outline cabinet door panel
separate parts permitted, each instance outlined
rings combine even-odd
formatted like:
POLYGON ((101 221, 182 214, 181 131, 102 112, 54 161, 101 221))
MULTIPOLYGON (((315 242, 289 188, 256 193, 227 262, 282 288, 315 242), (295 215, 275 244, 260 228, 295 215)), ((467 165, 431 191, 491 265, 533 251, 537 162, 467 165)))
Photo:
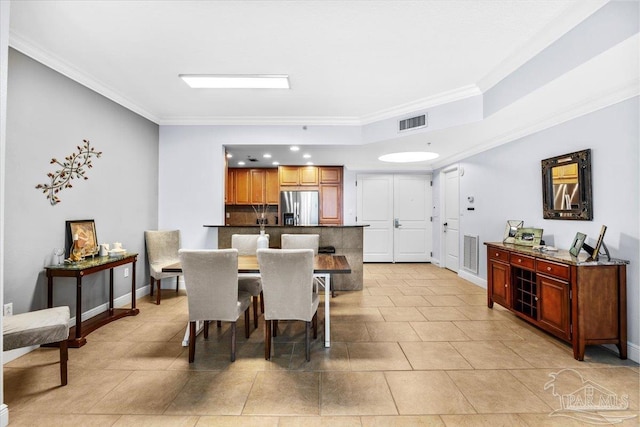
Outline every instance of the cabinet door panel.
POLYGON ((251 204, 250 191, 251 186, 250 177, 250 170, 246 169, 235 169, 235 204, 242 205, 247 205, 251 204))
POLYGON ((272 205, 277 205, 279 202, 279 193, 278 170, 275 168, 271 169, 266 169, 266 203, 272 205))
POLYGON ((250 192, 251 196, 251 205, 257 205, 264 204, 266 195, 265 178, 266 173, 264 169, 253 169, 250 171, 251 181, 251 188, 250 192))
POLYGON ((319 182, 318 177, 318 168, 314 166, 308 166, 304 167, 299 167, 299 184, 302 185, 317 186, 319 182))
POLYGON ((235 170, 229 169, 227 173, 226 185, 225 198, 225 203, 231 205, 235 204, 235 170))
POLYGON ((511 306, 510 268, 510 265, 492 261, 489 263, 490 267, 490 277, 492 289, 492 297, 493 301, 505 307, 510 308, 511 306))
POLYGON ((537 275, 539 293, 538 310, 539 316, 538 320, 543 327, 552 333, 566 339, 570 339, 570 321, 569 286, 567 282, 562 281, 540 274, 537 275))
POLYGON ((279 182, 281 186, 295 186, 299 185, 298 174, 298 167, 286 166, 279 166, 279 182))
POLYGON ((329 184, 320 186, 320 218, 319 220, 320 224, 342 224, 342 196, 341 185, 329 184))
POLYGON ((342 167, 319 167, 319 178, 321 184, 340 184, 342 181, 342 167))

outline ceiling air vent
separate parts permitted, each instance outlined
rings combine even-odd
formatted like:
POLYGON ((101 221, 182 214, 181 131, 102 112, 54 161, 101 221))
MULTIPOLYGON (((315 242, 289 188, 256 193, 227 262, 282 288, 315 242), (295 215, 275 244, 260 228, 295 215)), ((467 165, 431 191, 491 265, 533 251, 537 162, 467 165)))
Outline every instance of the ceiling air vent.
POLYGON ((419 128, 426 127, 426 114, 406 119, 399 121, 399 131, 401 132, 419 128))

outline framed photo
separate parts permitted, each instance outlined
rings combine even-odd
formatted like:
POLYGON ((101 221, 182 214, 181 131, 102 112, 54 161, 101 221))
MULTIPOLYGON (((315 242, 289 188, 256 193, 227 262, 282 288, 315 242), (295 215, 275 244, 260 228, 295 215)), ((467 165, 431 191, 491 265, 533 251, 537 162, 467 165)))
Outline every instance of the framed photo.
POLYGON ((508 220, 506 226, 503 241, 505 243, 515 243, 515 237, 517 233, 518 229, 522 228, 524 223, 522 220, 508 220))
POLYGON ((591 255, 591 259, 598 260, 601 247, 602 247, 605 233, 607 229, 606 225, 601 226, 601 230, 595 246, 594 247, 593 254, 591 255))
POLYGON ((68 257, 70 256, 74 240, 74 236, 77 235, 81 252, 83 257, 95 255, 98 253, 99 249, 94 220, 72 220, 70 221, 66 221, 66 252, 68 257))
POLYGON ((578 232, 577 232, 573 242, 569 250, 570 254, 573 256, 577 257, 586 239, 586 235, 582 233, 578 232))
POLYGON ((515 240, 515 245, 530 246, 535 246, 540 245, 541 237, 542 239, 543 229, 535 228, 519 228, 516 233, 515 240))

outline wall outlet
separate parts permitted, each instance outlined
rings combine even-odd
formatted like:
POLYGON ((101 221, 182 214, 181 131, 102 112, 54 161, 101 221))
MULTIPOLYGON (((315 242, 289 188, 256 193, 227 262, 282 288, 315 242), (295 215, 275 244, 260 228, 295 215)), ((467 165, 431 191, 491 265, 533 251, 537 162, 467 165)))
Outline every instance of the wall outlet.
POLYGON ((129 268, 125 268, 124 271, 124 276, 125 278, 129 277, 129 268))
POLYGON ((3 314, 5 316, 12 316, 13 314, 13 305, 12 303, 8 303, 4 305, 3 314))

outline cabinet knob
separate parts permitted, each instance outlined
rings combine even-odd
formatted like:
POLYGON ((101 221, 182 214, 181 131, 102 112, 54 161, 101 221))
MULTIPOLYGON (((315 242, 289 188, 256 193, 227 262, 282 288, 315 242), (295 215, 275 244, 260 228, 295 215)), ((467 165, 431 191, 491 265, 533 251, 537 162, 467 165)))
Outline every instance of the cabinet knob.
POLYGON ((504 287, 506 288, 508 285, 505 283, 504 287))
POLYGON ((519 264, 520 263, 523 261, 520 259, 517 260, 519 264))
POLYGON ((536 301, 538 301, 538 297, 536 295, 535 300, 536 301))
POLYGON ((498 257, 499 257, 499 253, 496 253, 495 256, 498 257))
POLYGON ((551 271, 553 269, 551 267, 547 267, 547 271, 551 271))

